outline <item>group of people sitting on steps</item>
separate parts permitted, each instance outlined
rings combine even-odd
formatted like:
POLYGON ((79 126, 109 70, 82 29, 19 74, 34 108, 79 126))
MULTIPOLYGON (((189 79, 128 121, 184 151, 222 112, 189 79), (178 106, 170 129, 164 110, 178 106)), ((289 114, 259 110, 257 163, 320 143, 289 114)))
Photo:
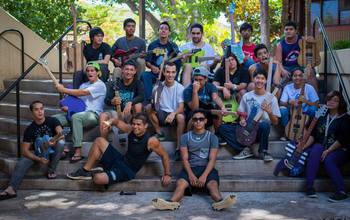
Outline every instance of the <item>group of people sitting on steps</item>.
MULTIPOLYGON (((179 203, 188 189, 195 188, 207 189, 213 201, 212 207, 217 211, 229 207, 236 202, 235 194, 223 198, 219 190, 219 175, 215 165, 220 144, 226 144, 235 150, 234 160, 238 160, 253 157, 252 145, 245 145, 238 141, 236 129, 253 125, 257 127, 256 140, 259 144, 257 156, 265 162, 274 161, 269 152, 269 137, 272 124, 286 126, 290 120, 290 109, 299 105, 303 113, 313 118, 320 102, 315 81, 315 73, 304 76, 304 69, 296 62, 300 52, 299 41, 304 38, 298 34, 295 22, 288 22, 284 27, 284 36, 276 47, 273 64, 268 48, 263 44, 256 45, 250 40, 253 30, 250 24, 244 23, 239 30, 243 40, 242 45, 244 58, 241 62, 228 44, 225 47, 224 57, 215 56, 215 51, 203 38, 203 26, 197 23, 188 28, 192 40, 179 47, 169 37, 172 29, 167 21, 161 22, 158 30, 159 37, 148 45, 147 52, 145 40, 135 36, 136 22, 128 17, 123 24, 126 36, 117 39, 112 48, 103 41, 104 33, 99 27, 92 28, 89 34, 91 42, 84 47, 83 53, 87 62, 84 70, 74 74, 73 89, 68 88, 61 84, 57 85, 57 92, 80 98, 85 104, 85 110, 67 117, 67 106, 62 107, 63 113, 45 117, 44 103, 40 101, 33 101, 29 107, 34 120, 25 130, 22 145, 22 158, 18 161, 7 188, 0 193, 0 200, 16 197, 18 188, 25 174, 34 163, 48 165, 47 179, 56 179, 56 167, 62 155, 69 155, 69 150, 62 135, 63 126, 70 126, 72 131, 73 151, 69 162, 75 163, 83 159, 82 153, 84 128, 99 126, 100 136, 93 142, 84 165, 74 172, 67 174, 68 178, 75 180, 91 180, 98 185, 108 185, 133 179, 153 151, 161 158, 164 172, 161 181, 164 186, 170 185, 173 175, 177 177, 175 192, 169 200, 159 198, 152 200, 153 207, 162 210, 173 210, 179 208, 179 203), (175 159, 182 161, 183 168, 179 174, 171 173, 170 159, 161 142, 167 138, 160 126, 170 126, 176 128, 176 140, 175 159), (46 141, 51 151, 47 154, 39 154, 35 146, 38 138, 45 135, 55 137, 46 141), (118 151, 120 133, 127 133, 127 152, 118 151), (225 104, 233 98, 238 104, 234 120, 229 117, 231 112, 225 104), (192 58, 198 50, 202 52, 202 62, 192 58), (116 141, 114 146, 107 141, 111 130, 116 141), (126 54, 130 57, 115 55, 123 51, 129 51, 134 48, 133 54, 126 54), (115 67, 113 73, 109 73, 108 64, 111 60, 115 67), (281 88, 277 93, 272 94, 268 88, 281 88)), ((329 112, 320 118, 305 146, 310 154, 306 166, 306 194, 311 197, 317 197, 313 186, 319 167, 323 163, 337 191, 329 197, 330 201, 339 201, 347 198, 340 167, 347 162, 350 142, 346 131, 350 124, 346 103, 341 93, 332 90, 324 99, 329 112)))

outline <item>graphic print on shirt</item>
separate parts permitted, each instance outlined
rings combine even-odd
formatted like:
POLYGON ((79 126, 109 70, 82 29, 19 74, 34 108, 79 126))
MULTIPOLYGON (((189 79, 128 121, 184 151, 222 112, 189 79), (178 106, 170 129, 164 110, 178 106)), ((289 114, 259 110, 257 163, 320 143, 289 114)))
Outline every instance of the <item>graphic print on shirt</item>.
POLYGON ((250 106, 250 110, 251 110, 247 119, 247 122, 252 122, 252 121, 256 115, 258 111, 259 108, 260 110, 260 104, 253 98, 251 98, 246 100, 247 105, 250 106))
POLYGON ((52 137, 53 135, 50 128, 45 124, 46 125, 41 126, 37 129, 35 130, 34 135, 35 138, 42 137, 45 135, 51 136, 52 137))
POLYGON ((286 57, 284 61, 286 62, 284 63, 289 63, 294 64, 297 60, 300 52, 297 50, 293 50, 289 52, 286 57))

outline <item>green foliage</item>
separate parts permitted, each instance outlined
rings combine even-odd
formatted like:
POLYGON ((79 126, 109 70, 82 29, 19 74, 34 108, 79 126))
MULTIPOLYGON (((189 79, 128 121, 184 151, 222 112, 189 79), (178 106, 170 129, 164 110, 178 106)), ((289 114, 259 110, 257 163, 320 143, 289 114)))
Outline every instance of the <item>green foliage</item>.
POLYGON ((335 50, 337 50, 350 48, 350 40, 340 40, 335 42, 334 41, 333 48, 335 50))
POLYGON ((43 38, 49 42, 52 42, 58 38, 64 31, 66 27, 72 24, 72 17, 69 10, 70 4, 75 0, 51 0, 47 1, 33 0, 0 0, 0 6, 2 7, 12 15, 24 24, 43 38))

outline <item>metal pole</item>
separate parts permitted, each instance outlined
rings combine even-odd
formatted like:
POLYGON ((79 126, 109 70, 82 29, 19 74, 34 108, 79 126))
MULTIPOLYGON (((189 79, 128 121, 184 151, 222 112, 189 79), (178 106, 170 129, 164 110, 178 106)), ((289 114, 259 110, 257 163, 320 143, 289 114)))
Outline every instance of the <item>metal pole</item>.
MULTIPOLYGON (((59 49, 59 83, 63 84, 62 83, 62 80, 63 82, 62 77, 62 40, 60 40, 58 45, 59 49)), ((64 98, 63 97, 62 93, 60 93, 60 99, 64 98)))
POLYGON ((146 13, 145 8, 145 0, 139 0, 139 34, 140 38, 146 39, 145 38, 145 11, 146 13))
MULTIPOLYGON (((21 154, 21 149, 20 144, 21 142, 20 137, 21 139, 20 132, 21 134, 20 123, 20 94, 19 96, 20 88, 20 84, 19 82, 16 86, 16 110, 17 128, 17 157, 20 158, 21 154)), ((21 76, 24 72, 24 50, 24 39, 23 34, 19 32, 21 37, 21 76)))
POLYGON ((325 39, 324 41, 324 83, 325 81, 324 86, 324 90, 325 94, 327 94, 328 84, 328 80, 327 82, 328 78, 328 50, 325 39))

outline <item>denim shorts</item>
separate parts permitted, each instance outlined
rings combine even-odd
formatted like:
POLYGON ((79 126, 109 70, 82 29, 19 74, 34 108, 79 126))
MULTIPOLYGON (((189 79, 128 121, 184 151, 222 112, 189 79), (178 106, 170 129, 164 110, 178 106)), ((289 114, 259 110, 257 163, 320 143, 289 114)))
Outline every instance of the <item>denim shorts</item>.
MULTIPOLYGON (((206 180, 205 186, 206 185, 212 180, 215 180, 219 185, 220 181, 219 183, 219 177, 218 172, 214 167, 210 172, 206 180)), ((197 178, 198 178, 202 175, 206 168, 206 166, 199 166, 195 167, 191 167, 192 171, 197 178)), ((182 169, 178 176, 178 181, 179 179, 183 179, 185 180, 190 184, 189 176, 188 175, 185 169, 182 169)))

